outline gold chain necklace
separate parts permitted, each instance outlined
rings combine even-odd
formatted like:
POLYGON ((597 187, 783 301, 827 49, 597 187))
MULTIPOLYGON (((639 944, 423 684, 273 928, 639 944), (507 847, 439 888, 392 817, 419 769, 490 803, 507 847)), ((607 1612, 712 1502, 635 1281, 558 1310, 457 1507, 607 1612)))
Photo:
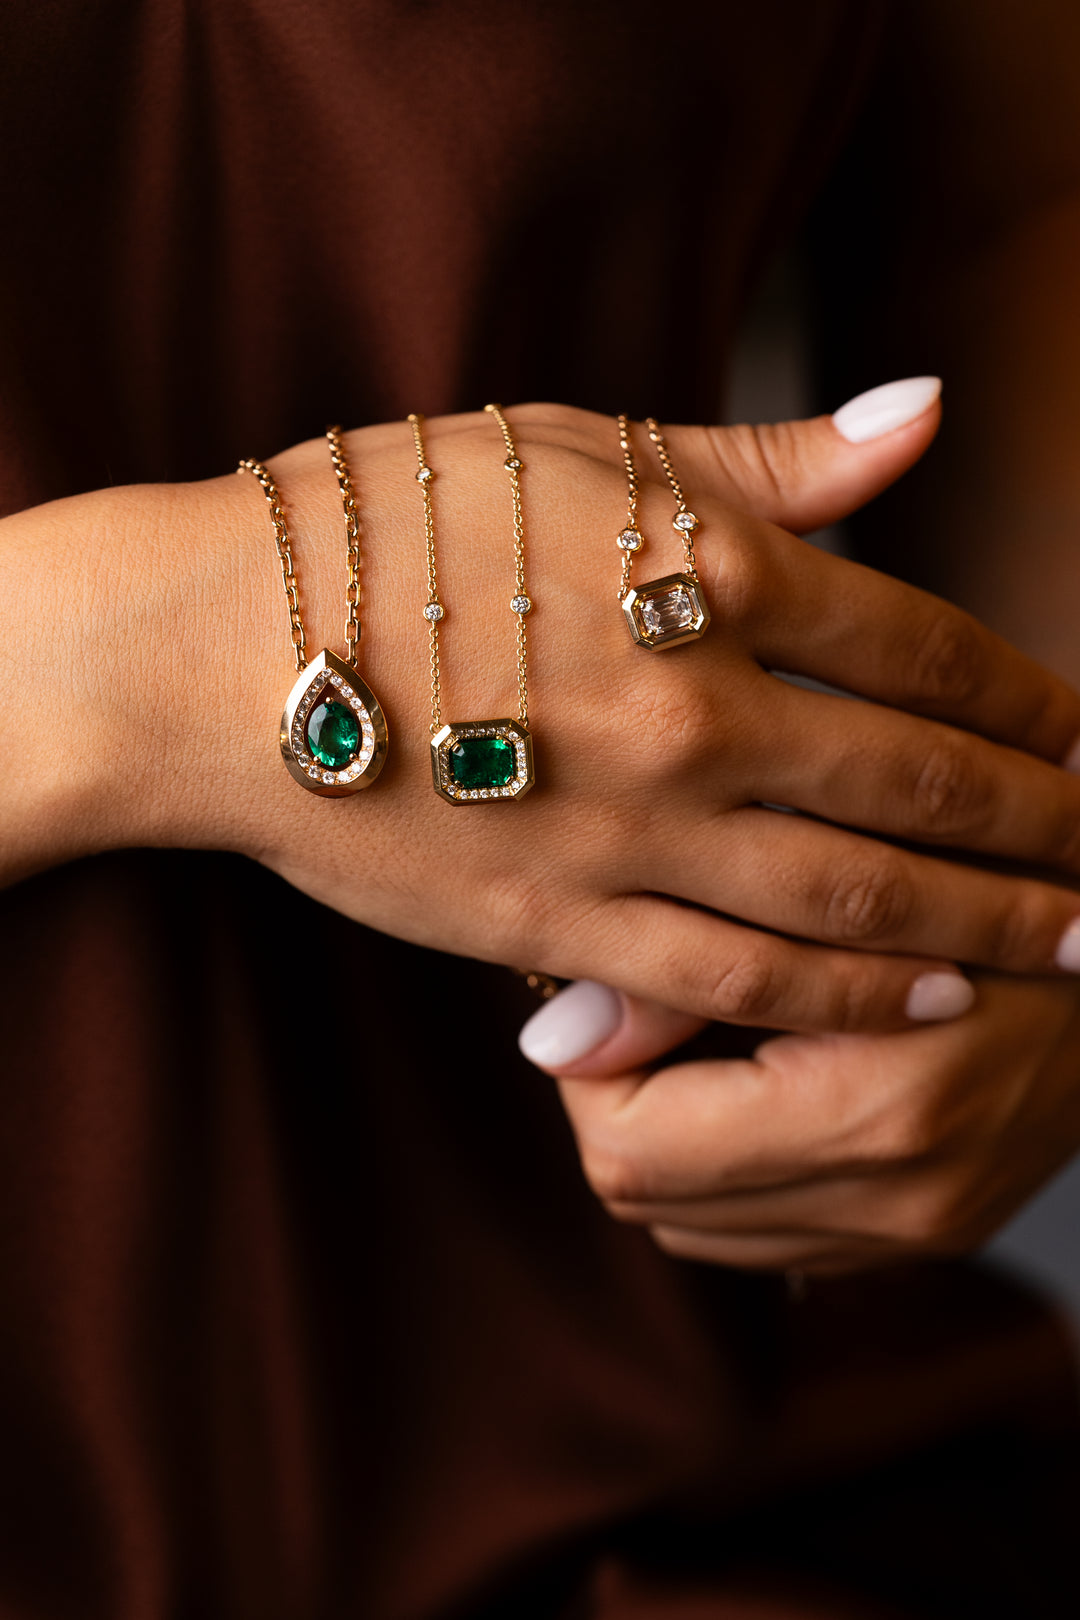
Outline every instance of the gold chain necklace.
POLYGON ((515 588, 509 605, 517 620, 516 649, 518 708, 517 717, 443 723, 439 631, 446 609, 439 596, 432 487, 435 474, 428 461, 423 434, 423 417, 415 412, 409 416, 418 463, 416 478, 422 491, 427 552, 428 598, 423 612, 429 627, 429 654, 431 681, 431 761, 434 790, 449 803, 457 804, 519 798, 535 784, 532 739, 528 726, 527 641, 525 619, 532 606, 525 584, 525 533, 520 480, 523 466, 501 406, 490 404, 484 408, 499 425, 507 453, 503 465, 510 476, 513 508, 515 588))
POLYGON ((697 572, 693 538, 700 521, 688 506, 663 435, 655 419, 648 417, 645 424, 677 504, 672 524, 683 543, 684 572, 661 577, 636 588, 631 585, 632 559, 645 543, 637 518, 639 491, 637 469, 630 438, 630 422, 624 413, 616 418, 627 480, 628 502, 626 525, 615 541, 623 555, 619 599, 632 639, 638 644, 653 648, 670 646, 703 635, 712 617, 697 572))
POLYGON ((338 426, 326 433, 343 505, 347 543, 346 656, 343 661, 326 647, 309 663, 306 657, 306 639, 286 515, 280 492, 267 467, 252 459, 241 460, 237 473, 249 472, 258 480, 269 507, 289 614, 291 639, 297 676, 282 714, 279 742, 283 761, 291 776, 307 790, 323 797, 346 797, 373 783, 387 758, 388 738, 385 716, 377 698, 357 671, 357 647, 360 636, 359 599, 359 521, 351 479, 338 426))

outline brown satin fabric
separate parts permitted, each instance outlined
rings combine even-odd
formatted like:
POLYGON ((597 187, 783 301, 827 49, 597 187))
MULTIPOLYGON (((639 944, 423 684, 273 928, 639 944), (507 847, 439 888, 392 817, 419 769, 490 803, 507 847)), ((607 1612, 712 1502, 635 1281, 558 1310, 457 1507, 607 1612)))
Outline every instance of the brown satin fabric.
MULTIPOLYGON (((370 935, 234 857, 130 852, 50 873, 0 897, 5 1022, 0 1180, 0 1613, 4 1620, 699 1620, 978 1612, 1053 1614, 1026 1562, 1053 1555, 1053 1516, 1069 1498, 1074 1419, 1060 1334, 1036 1303, 961 1266, 820 1289, 795 1310, 775 1282, 674 1263, 604 1215, 587 1190, 553 1089, 516 1056, 515 1033, 532 1003, 507 973, 370 935), (344 1079, 280 1013, 296 937, 323 942, 347 987, 354 963, 377 988, 379 1019, 358 1001, 344 1079), (440 1035, 447 1007, 476 1009, 459 1043, 440 1035)), ((0 19, 0 217, 5 222, 0 330, 0 503, 6 510, 113 481, 204 476, 309 435, 323 426, 530 396, 693 419, 712 414, 734 316, 757 266, 812 192, 855 104, 877 33, 877 5, 541 3, 147 0, 41 0, 0 19)))

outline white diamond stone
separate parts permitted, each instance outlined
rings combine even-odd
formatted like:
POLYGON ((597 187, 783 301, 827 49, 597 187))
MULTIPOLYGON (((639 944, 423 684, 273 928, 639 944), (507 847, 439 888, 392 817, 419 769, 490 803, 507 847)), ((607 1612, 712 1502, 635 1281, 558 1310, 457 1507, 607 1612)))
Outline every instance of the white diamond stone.
POLYGON ((422 484, 424 484, 432 480, 434 476, 433 469, 427 466, 423 466, 418 471, 416 475, 416 480, 422 484))
POLYGON ((333 685, 339 688, 343 686, 343 681, 341 677, 335 673, 331 677, 331 681, 333 685))
POLYGON ((510 471, 517 471, 521 469, 523 464, 517 456, 512 455, 507 458, 504 463, 505 468, 510 471))
POLYGON ((513 612, 520 615, 526 614, 531 610, 532 604, 530 598, 526 595, 515 595, 511 600, 510 606, 513 612))
POLYGON ((642 623, 651 635, 662 637, 687 628, 693 624, 695 613, 694 606, 689 594, 682 584, 645 599, 641 609, 642 623))
POLYGON ((424 617, 430 622, 439 622, 444 616, 445 611, 441 603, 434 601, 427 603, 423 610, 424 617))
POLYGON ((699 520, 694 513, 687 511, 678 514, 673 521, 673 526, 678 529, 687 532, 694 530, 698 525, 699 520))
POLYGON ((619 534, 616 542, 620 549, 629 552, 637 552, 643 544, 643 538, 639 531, 628 528, 619 534))

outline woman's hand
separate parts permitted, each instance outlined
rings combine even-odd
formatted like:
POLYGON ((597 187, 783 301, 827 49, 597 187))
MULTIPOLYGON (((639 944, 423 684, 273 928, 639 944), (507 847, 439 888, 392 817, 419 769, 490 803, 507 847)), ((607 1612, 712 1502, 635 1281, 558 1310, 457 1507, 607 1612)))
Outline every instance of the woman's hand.
POLYGON ((676 1063, 653 1072, 645 1067, 699 1026, 657 1004, 631 1003, 601 985, 576 984, 542 1009, 522 1033, 526 1054, 551 1052, 560 1022, 564 1041, 598 1038, 591 1052, 558 1066, 560 1086, 591 1186, 616 1218, 646 1225, 661 1246, 675 1255, 738 1267, 838 1271, 972 1249, 990 1234, 1080 1146, 1080 987, 1072 983, 1019 980, 983 974, 976 1010, 956 1024, 886 1035, 781 1036, 763 1043, 751 1059, 676 1063))
MULTIPOLYGON (((714 622, 702 642, 654 653, 631 644, 616 597, 626 487, 612 420, 560 407, 525 406, 510 411, 521 449, 528 537, 530 682, 539 785, 521 804, 448 806, 430 790, 423 525, 410 435, 404 424, 383 424, 347 436, 364 533, 362 672, 388 711, 392 755, 377 785, 355 799, 328 803, 303 793, 283 771, 276 745, 278 714, 294 680, 266 503, 251 477, 100 492, 8 518, 1 527, 6 568, 0 832, 5 877, 106 846, 157 843, 243 850, 320 900, 379 929, 437 948, 608 983, 702 1017, 798 1030, 894 1029, 964 1011, 971 992, 949 965, 954 959, 1022 973, 1080 969, 1079 900, 1066 886, 969 869, 862 835, 875 832, 1038 863, 1080 876, 1080 780, 1055 767, 1080 733, 1080 699, 951 606, 815 549, 777 526, 812 529, 871 497, 923 452, 938 423, 933 404, 905 426, 853 445, 826 419, 754 430, 671 429, 668 439, 699 517, 698 559, 714 622), (768 672, 779 667, 869 698, 865 704, 797 688, 768 672)), ((443 601, 443 699, 447 718, 507 714, 515 707, 511 500, 496 426, 482 413, 428 423, 443 601)), ((337 645, 344 617, 344 525, 325 442, 311 441, 273 460, 290 517, 310 646, 337 645)), ((645 485, 639 581, 679 566, 667 488, 645 485)), ((642 474, 657 473, 640 444, 642 474)))

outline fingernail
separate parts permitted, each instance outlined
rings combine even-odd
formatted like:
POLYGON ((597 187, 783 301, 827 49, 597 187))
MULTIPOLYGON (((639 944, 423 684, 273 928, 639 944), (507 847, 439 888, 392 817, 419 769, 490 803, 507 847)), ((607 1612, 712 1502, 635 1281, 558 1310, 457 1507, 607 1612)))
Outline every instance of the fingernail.
POLYGON ((1080 774, 1080 738, 1078 738, 1065 757, 1062 765, 1065 770, 1075 773, 1080 774))
POLYGON ((519 1034, 519 1047, 525 1057, 539 1067, 556 1068, 575 1062, 594 1049, 615 1032, 623 1018, 621 997, 607 986, 589 981, 577 981, 567 987, 540 1008, 526 1023, 519 1034))
POLYGON ((927 376, 904 379, 876 387, 853 398, 833 413, 832 421, 838 432, 851 443, 860 443, 872 440, 905 425, 924 413, 941 394, 941 379, 927 376))
POLYGON ((975 1002, 975 990, 972 984, 958 972, 937 971, 925 973, 915 980, 908 993, 905 1010, 908 1017, 914 1021, 936 1022, 955 1019, 967 1012, 975 1002))
POLYGON ((1076 918, 1066 929, 1058 945, 1055 955, 1055 961, 1058 967, 1067 972, 1080 974, 1080 918, 1076 918))

